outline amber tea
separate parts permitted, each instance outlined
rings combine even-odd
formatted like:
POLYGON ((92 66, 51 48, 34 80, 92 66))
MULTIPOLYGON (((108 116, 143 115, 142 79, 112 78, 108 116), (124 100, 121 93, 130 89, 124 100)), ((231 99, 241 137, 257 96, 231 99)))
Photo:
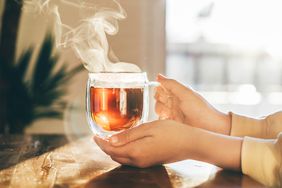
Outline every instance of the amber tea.
POLYGON ((100 73, 89 73, 89 76, 87 84, 86 97, 86 107, 87 117, 90 127, 94 134, 98 135, 103 138, 107 138, 114 134, 118 133, 121 131, 137 126, 147 121, 149 109, 149 102, 148 98, 149 92, 148 88, 152 82, 148 81, 146 72, 135 73, 137 72, 102 72, 100 73))
POLYGON ((143 107, 143 88, 100 88, 90 87, 90 101, 91 117, 96 124, 105 130, 110 131, 118 131, 122 130, 127 129, 138 124, 142 117, 143 107))

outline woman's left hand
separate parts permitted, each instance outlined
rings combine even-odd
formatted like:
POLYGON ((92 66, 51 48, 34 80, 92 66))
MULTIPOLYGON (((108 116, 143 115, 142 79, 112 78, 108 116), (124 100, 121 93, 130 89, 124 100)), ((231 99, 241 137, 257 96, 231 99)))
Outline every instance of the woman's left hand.
POLYGON ((109 142, 96 136, 94 138, 99 147, 106 153, 111 156, 112 159, 122 164, 140 167, 146 167, 154 165, 167 163, 181 160, 186 159, 189 155, 190 148, 191 142, 195 144, 192 131, 193 133, 193 128, 175 121, 169 120, 160 120, 158 121, 150 122, 131 129, 129 129, 111 137, 110 136, 109 142))

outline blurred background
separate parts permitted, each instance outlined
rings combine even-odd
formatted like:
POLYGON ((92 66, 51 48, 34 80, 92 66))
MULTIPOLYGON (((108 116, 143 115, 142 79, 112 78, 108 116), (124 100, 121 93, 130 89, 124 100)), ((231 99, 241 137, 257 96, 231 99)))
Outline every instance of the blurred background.
MULTIPOLYGON (((158 73, 162 73, 196 89, 212 104, 220 110, 226 112, 230 111, 254 117, 261 117, 282 108, 282 3, 277 0, 156 0, 121 0, 120 3, 127 13, 127 19, 119 21, 119 33, 114 36, 108 36, 109 44, 119 59, 126 62, 130 62, 140 66, 142 70, 148 72, 149 77, 152 81, 158 73)), ((85 116, 84 100, 87 71, 82 69, 74 74, 73 78, 66 82, 60 82, 65 88, 60 100, 66 101, 60 110, 61 115, 57 117, 47 115, 40 118, 32 118, 23 125, 24 133, 63 133, 69 131, 83 133, 89 131, 85 116)), ((27 75, 32 74, 32 68, 38 61, 37 54, 41 51, 48 32, 53 32, 54 20, 45 10, 38 11, 21 11, 17 35, 15 59, 19 60, 25 50, 32 46, 33 50, 27 75)), ((53 48, 59 57, 53 72, 60 69, 60 65, 66 65, 65 74, 81 65, 81 61, 70 48, 53 48)), ((61 16, 63 20, 69 23, 78 22, 78 13, 72 11, 66 3, 59 3, 59 8, 62 12, 61 16)), ((17 0, 1 0, 0 5, 0 25, 3 39, 4 15, 5 9, 13 15, 14 9, 7 9, 7 2, 15 2, 23 10, 27 5, 17 0)), ((4 96, 2 91, 0 105, 4 106, 5 101, 12 97, 7 94, 4 96)), ((10 85, 0 77, 0 89, 10 85)), ((25 0, 29 3, 39 2, 43 3, 48 1, 41 1, 25 0)), ((16 105, 16 110, 21 109, 21 104, 16 105)), ((151 114, 154 103, 151 99, 151 114)), ((50 106, 52 110, 54 103, 49 103, 50 106)), ((3 64, 3 59, 0 59, 0 64, 3 64)), ((8 114, 2 109, 2 114, 8 114)), ((77 2, 76 0, 72 0, 68 2, 77 2)), ((4 123, 6 127, 10 123, 4 123)))
POLYGON ((222 111, 230 111, 255 117, 264 116, 274 111, 281 109, 282 101, 281 84, 282 86, 282 33, 282 23, 280 19, 282 18, 282 5, 281 1, 271 0, 263 0, 259 1, 251 0, 167 0, 166 28, 167 34, 166 74, 184 83, 192 86, 199 91, 214 105, 222 111))

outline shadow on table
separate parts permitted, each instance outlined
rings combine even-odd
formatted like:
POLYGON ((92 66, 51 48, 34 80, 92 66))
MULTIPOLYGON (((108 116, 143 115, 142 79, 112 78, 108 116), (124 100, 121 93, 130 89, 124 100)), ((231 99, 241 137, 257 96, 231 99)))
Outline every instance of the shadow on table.
POLYGON ((7 168, 26 160, 30 158, 36 157, 40 155, 53 150, 64 145, 68 142, 67 138, 63 135, 4 135, 0 135, 0 170, 7 168))
POLYGON ((171 183, 167 172, 164 166, 157 166, 143 169, 126 166, 120 166, 89 181, 85 186, 87 188, 107 188, 111 187, 120 188, 127 188, 125 187, 134 188, 157 188, 155 187, 164 188, 171 188, 173 187, 171 183))
POLYGON ((217 172, 214 178, 212 178, 208 181, 197 187, 202 188, 215 188, 213 187, 224 188, 228 187, 235 188, 262 188, 266 187, 257 182, 251 178, 239 172, 224 170, 222 170, 217 172))

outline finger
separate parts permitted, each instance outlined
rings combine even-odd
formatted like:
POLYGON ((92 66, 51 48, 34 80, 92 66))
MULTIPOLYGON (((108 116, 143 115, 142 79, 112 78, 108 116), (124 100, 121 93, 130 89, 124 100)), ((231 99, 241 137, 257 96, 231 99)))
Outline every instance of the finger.
POLYGON ((167 77, 166 77, 162 74, 158 74, 157 76, 157 80, 163 79, 167 79, 167 77))
POLYGON ((160 82, 161 85, 167 90, 173 94, 180 98, 184 95, 182 94, 185 93, 190 90, 188 89, 190 88, 188 88, 175 80, 171 79, 169 79, 165 77, 164 76, 159 74, 157 77, 157 81, 160 82))
MULTIPOLYGON (((164 86, 160 84, 161 85, 156 88, 159 88, 162 93, 170 94, 168 93, 170 93, 164 86)), ((157 76, 157 80, 156 78, 157 81, 161 79, 169 79, 164 76, 160 74, 157 76)))
POLYGON ((175 104, 174 104, 172 108, 167 107, 166 105, 160 102, 157 102, 155 106, 155 110, 158 115, 159 115, 159 119, 162 120, 167 119, 171 119, 179 122, 183 122, 184 118, 184 115, 180 108, 175 104))
POLYGON ((129 149, 130 151, 130 147, 117 147, 113 146, 107 141, 103 139, 96 136, 94 137, 95 141, 100 148, 107 154, 111 156, 111 157, 126 158, 129 156, 128 151, 129 149))
POLYGON ((171 117, 169 117, 173 120, 180 122, 183 122, 184 120, 184 115, 182 111, 178 108, 174 108, 176 109, 173 111, 172 110, 171 117))
POLYGON ((131 129, 126 130, 111 137, 110 138, 109 140, 112 145, 115 146, 121 146, 136 140, 139 139, 144 138, 142 137, 150 136, 149 131, 150 125, 147 123, 131 129))
POLYGON ((171 98, 165 106, 169 109, 170 109, 170 113, 169 115, 170 119, 180 122, 183 122, 184 120, 184 115, 180 105, 181 103, 178 98, 174 97, 172 98, 171 98))
MULTIPOLYGON (((119 151, 122 150, 128 154, 128 156, 126 157, 122 157, 115 155, 115 153, 114 152, 111 156, 112 159, 123 164, 140 167, 144 167, 148 166, 149 163, 150 165, 150 160, 148 156, 148 153, 150 150, 146 152, 150 143, 152 143, 152 139, 149 137, 144 137, 144 138, 136 140, 135 141, 125 145, 124 146, 116 147, 114 148, 119 148, 119 151)), ((151 152, 155 152, 153 151, 151 151, 151 152)))
POLYGON ((155 104, 155 112, 159 115, 160 115, 165 111, 169 111, 167 112, 171 111, 166 107, 164 103, 157 101, 155 104))
POLYGON ((105 140, 97 136, 94 136, 94 139, 96 143, 106 154, 110 155, 109 147, 111 147, 111 146, 108 141, 105 140))
POLYGON ((155 89, 155 93, 161 95, 168 95, 169 93, 164 87, 160 85, 161 86, 156 87, 155 89))
POLYGON ((111 157, 111 159, 121 164, 126 165, 132 165, 132 162, 130 158, 118 157, 111 157))
POLYGON ((161 95, 166 95, 170 96, 171 94, 171 92, 170 92, 165 88, 161 85, 157 87, 156 86, 155 92, 155 96, 158 95, 156 96, 161 95))
POLYGON ((171 109, 167 107, 164 103, 160 102, 156 102, 155 107, 155 111, 160 117, 162 119, 161 117, 164 117, 169 118, 171 114, 171 109))
POLYGON ((104 139, 96 135, 94 135, 93 139, 98 146, 100 146, 101 142, 106 141, 104 139))
POLYGON ((170 100, 174 97, 168 94, 164 94, 156 93, 154 97, 156 101, 158 101, 166 104, 170 103, 170 100))
POLYGON ((132 142, 127 146, 128 148, 129 157, 130 161, 130 165, 143 168, 147 167, 154 164, 151 160, 158 160, 158 158, 150 157, 151 156, 155 155, 156 149, 156 148, 154 149, 151 147, 152 143, 152 138, 150 137, 144 137, 144 138, 136 140, 137 141, 132 142))

